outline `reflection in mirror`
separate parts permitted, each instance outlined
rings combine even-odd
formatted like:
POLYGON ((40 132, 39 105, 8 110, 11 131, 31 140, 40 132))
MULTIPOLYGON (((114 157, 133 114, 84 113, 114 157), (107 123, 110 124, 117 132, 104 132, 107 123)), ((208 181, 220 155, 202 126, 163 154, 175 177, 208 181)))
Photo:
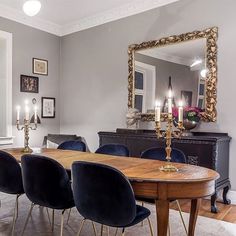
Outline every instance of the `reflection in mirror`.
POLYGON ((167 112, 167 102, 168 90, 172 89, 173 99, 173 103, 176 106, 181 99, 183 101, 185 106, 192 107, 198 107, 204 110, 205 108, 205 83, 207 71, 206 70, 206 38, 202 38, 161 47, 157 47, 148 49, 140 50, 134 53, 135 72, 134 79, 134 107, 143 113, 153 113, 156 99, 161 103, 163 108, 162 111, 167 112))

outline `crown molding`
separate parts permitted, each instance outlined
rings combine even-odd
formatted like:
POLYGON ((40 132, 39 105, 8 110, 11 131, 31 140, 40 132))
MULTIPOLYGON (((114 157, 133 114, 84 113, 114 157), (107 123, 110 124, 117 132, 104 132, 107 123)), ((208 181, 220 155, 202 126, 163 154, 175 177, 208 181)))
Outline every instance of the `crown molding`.
POLYGON ((136 0, 131 3, 123 5, 119 7, 85 18, 79 20, 65 25, 59 25, 49 21, 44 20, 38 17, 30 17, 26 16, 23 12, 19 10, 13 9, 2 4, 0 4, 0 16, 17 22, 55 35, 59 36, 63 36, 80 31, 100 25, 120 19, 133 15, 137 14, 172 3, 181 0, 136 0))
POLYGON ((62 35, 61 34, 61 26, 56 24, 49 21, 44 20, 37 17, 29 17, 19 10, 14 9, 6 6, 2 4, 0 4, 0 17, 6 18, 13 21, 32 27, 58 36, 62 35))
POLYGON ((123 5, 119 7, 106 11, 103 12, 90 17, 84 18, 78 21, 65 25, 62 26, 61 35, 62 36, 63 36, 80 31, 97 26, 110 22, 117 20, 140 13, 169 4, 175 2, 180 1, 178 0, 140 0, 127 4, 123 5))

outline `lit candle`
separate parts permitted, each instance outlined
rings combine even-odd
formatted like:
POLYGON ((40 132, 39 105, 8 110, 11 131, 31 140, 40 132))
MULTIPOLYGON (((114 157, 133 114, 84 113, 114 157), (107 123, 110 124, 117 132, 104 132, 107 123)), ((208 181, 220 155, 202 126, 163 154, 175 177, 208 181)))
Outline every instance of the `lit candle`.
POLYGON ((17 111, 17 121, 19 121, 20 117, 20 111, 21 107, 19 106, 16 107, 17 111))
POLYGON ((34 106, 34 123, 37 124, 37 106, 34 106))
POLYGON ((169 90, 168 99, 168 113, 172 113, 172 92, 173 91, 169 90))
POLYGON ((29 115, 30 110, 28 106, 26 104, 25 109, 25 121, 26 119, 28 122, 29 118, 30 113, 29 115))
POLYGON ((181 122, 183 121, 183 103, 181 100, 179 103, 178 116, 178 121, 181 122))
POLYGON ((156 122, 160 122, 161 114, 161 110, 160 103, 156 101, 155 110, 155 120, 156 122))

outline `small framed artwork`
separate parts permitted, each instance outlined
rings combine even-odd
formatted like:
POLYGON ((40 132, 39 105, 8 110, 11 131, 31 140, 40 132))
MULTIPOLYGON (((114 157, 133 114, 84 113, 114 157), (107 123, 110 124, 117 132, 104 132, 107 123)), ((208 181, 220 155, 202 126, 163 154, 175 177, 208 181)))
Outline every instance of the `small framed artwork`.
POLYGON ((23 92, 34 93, 38 93, 39 91, 39 79, 38 77, 23 75, 21 75, 20 84, 20 91, 23 92))
POLYGON ((33 74, 44 75, 48 75, 48 61, 43 59, 33 58, 33 74))
POLYGON ((44 118, 55 118, 55 98, 47 97, 42 97, 42 101, 40 102, 42 102, 41 117, 44 118))
POLYGON ((181 98, 183 102, 186 107, 191 107, 192 105, 192 91, 181 91, 181 98))

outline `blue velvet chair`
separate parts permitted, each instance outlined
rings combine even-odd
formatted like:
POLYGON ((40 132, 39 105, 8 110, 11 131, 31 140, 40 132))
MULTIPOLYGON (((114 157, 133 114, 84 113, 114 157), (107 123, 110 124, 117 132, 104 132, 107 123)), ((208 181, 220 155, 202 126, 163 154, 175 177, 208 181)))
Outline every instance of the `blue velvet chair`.
MULTIPOLYGON (((166 161, 166 152, 165 148, 158 147, 154 147, 146 150, 141 153, 141 158, 149 159, 154 160, 166 161)), ((182 163, 186 163, 186 159, 185 155, 181 150, 174 148, 172 148, 171 157, 171 162, 182 163)), ((184 228, 187 234, 187 228, 184 221, 182 214, 182 211, 179 203, 177 199, 176 202, 184 228)), ((139 198, 137 198, 137 200, 153 204, 155 203, 155 201, 151 199, 139 198)))
POLYGON ((74 207, 74 203, 70 180, 66 171, 59 163, 52 159, 43 156, 35 155, 25 155, 21 157, 22 168, 23 184, 25 192, 30 201, 32 202, 31 207, 24 226, 22 234, 23 234, 27 225, 30 216, 34 206, 37 205, 41 206, 55 210, 62 210, 61 221, 61 230, 60 235, 62 236, 63 232, 64 214, 65 210, 74 207))
POLYGON ((129 157, 129 152, 128 148, 124 145, 118 144, 106 144, 98 148, 95 152, 95 153, 104 154, 119 156, 129 157))
POLYGON ((62 143, 58 146, 58 149, 67 150, 81 151, 84 152, 86 151, 86 146, 84 142, 76 140, 69 140, 71 141, 66 141, 62 143))
POLYGON ((101 232, 101 236, 103 231, 103 225, 119 228, 122 228, 122 235, 124 235, 125 228, 135 225, 147 218, 148 218, 150 224, 149 218, 150 212, 147 208, 137 205, 135 199, 133 190, 127 178, 118 170, 112 167, 100 164, 77 161, 72 164, 73 187, 73 191, 76 208, 84 218, 78 234, 79 236, 85 220, 90 220, 98 223, 102 225, 101 232))
POLYGON ((13 156, 3 151, 0 151, 0 191, 5 193, 10 194, 16 195, 16 198, 14 211, 12 228, 11 233, 13 236, 16 220, 18 216, 18 200, 21 195, 24 194, 23 184, 22 181, 22 177, 21 168, 19 164, 13 156))

